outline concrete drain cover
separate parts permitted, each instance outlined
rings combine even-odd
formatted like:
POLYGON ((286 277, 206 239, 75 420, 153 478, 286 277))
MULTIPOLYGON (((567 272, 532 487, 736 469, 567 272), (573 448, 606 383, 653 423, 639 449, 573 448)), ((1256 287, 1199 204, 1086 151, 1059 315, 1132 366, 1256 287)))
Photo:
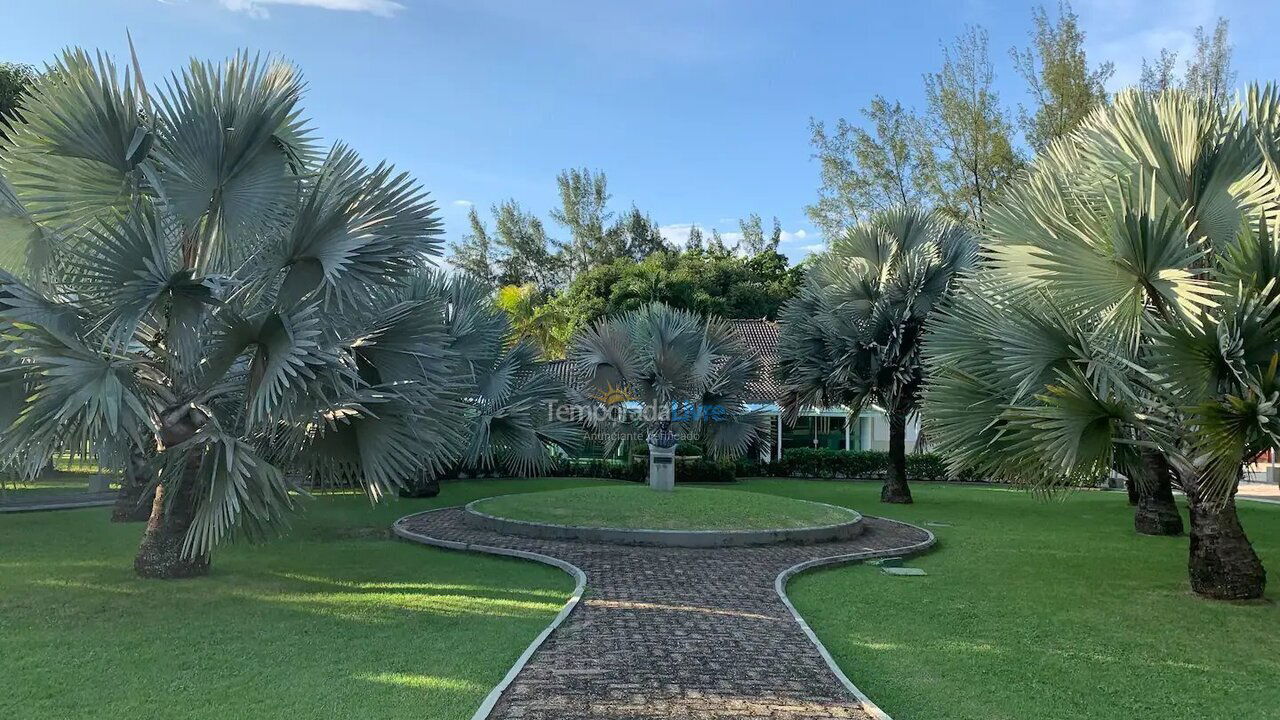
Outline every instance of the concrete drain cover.
POLYGON ((949 523, 941 522, 925 522, 924 525, 932 527, 936 527, 947 528, 953 527, 953 525, 949 523))
POLYGON ((924 576, 928 574, 923 569, 906 567, 881 567, 883 573, 895 576, 924 576))

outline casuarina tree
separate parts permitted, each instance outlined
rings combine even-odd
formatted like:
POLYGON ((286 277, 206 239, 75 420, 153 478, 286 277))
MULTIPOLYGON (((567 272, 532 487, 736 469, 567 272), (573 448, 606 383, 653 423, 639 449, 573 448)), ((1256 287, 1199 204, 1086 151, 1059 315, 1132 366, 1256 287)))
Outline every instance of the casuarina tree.
POLYGON ((109 469, 145 462, 155 498, 134 568, 142 576, 168 578, 206 574, 214 545, 232 536, 260 539, 282 528, 296 500, 296 480, 337 478, 361 484, 373 499, 444 470, 465 443, 464 386, 456 376, 441 298, 414 295, 413 281, 440 248, 441 223, 427 195, 410 177, 383 163, 371 168, 342 144, 319 155, 299 106, 304 83, 288 64, 241 55, 221 65, 194 62, 155 91, 148 90, 136 67, 123 73, 107 58, 72 49, 40 76, 0 163, 6 199, 23 220, 24 261, 0 276, 0 458, 27 474, 38 470, 56 450, 90 451, 109 469))

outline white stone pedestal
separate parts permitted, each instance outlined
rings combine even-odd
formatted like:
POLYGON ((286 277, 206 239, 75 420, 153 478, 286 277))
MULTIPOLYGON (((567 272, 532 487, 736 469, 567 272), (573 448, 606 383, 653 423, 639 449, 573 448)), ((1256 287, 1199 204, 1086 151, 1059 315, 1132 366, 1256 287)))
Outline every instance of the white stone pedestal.
POLYGON ((649 443, 649 482, 651 489, 662 491, 674 491, 674 467, 675 446, 669 447, 658 447, 649 443))

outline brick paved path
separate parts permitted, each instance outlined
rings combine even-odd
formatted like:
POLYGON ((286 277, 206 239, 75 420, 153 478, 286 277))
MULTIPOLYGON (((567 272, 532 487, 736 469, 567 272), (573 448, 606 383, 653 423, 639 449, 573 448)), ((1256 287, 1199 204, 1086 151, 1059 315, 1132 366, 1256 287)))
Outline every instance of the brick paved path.
POLYGON ((541 646, 505 692, 488 718, 508 720, 646 720, 660 718, 702 719, 817 720, 884 717, 861 704, 830 669, 775 591, 776 576, 793 565, 818 558, 853 555, 850 559, 918 552, 932 544, 932 536, 921 528, 868 517, 866 532, 853 540, 807 546, 711 549, 650 548, 517 538, 468 527, 459 508, 414 515, 399 521, 399 528, 436 539, 535 552, 570 562, 587 573, 587 591, 581 603, 541 646))

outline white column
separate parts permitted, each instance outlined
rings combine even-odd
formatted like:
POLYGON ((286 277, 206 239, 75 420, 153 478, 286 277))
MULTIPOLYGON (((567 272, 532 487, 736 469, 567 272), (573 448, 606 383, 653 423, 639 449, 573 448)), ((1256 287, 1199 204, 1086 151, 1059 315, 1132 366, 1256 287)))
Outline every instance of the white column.
POLYGON ((846 415, 845 438, 845 442, 844 451, 851 451, 851 431, 852 415, 846 415))
POLYGON ((782 453, 782 419, 781 412, 780 410, 776 417, 777 422, 776 445, 776 459, 781 461, 782 453))

